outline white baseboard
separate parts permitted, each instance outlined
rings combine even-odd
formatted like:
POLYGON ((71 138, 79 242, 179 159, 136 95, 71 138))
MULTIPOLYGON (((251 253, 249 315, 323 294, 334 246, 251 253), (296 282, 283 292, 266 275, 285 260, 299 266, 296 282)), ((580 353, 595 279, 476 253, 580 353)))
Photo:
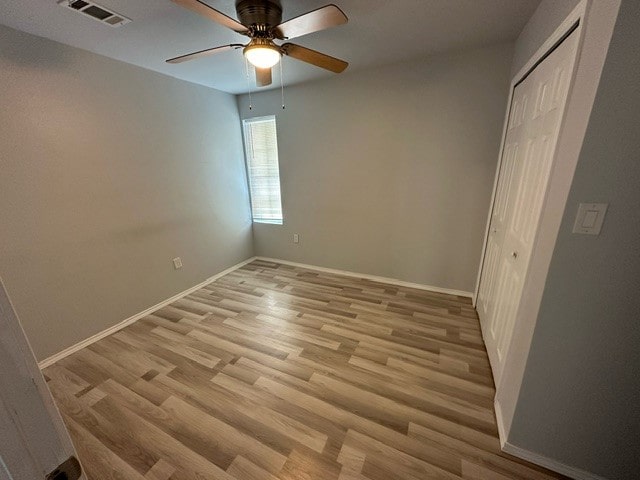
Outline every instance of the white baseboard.
POLYGON ((79 350, 93 343, 122 329, 140 319, 169 304, 195 291, 233 271, 255 260, 258 257, 252 257, 231 267, 213 276, 194 286, 140 312, 124 320, 119 323, 100 332, 45 359, 37 363, 41 369, 45 368, 79 350))
POLYGON ((496 417, 496 421, 498 432, 499 440, 503 451, 506 443, 507 434, 505 430, 504 423, 504 419, 502 414, 501 407, 496 397, 494 400, 494 410, 496 417))
POLYGON ((260 260, 282 264, 352 277, 366 279, 374 281, 439 293, 472 298, 474 293, 408 282, 396 279, 335 269, 265 257, 252 257, 229 268, 209 278, 197 285, 175 295, 102 331, 39 362, 39 367, 43 369, 81 349, 97 341, 122 329, 140 319, 169 304, 197 290, 231 272, 255 260, 260 260))
MULTIPOLYGON (((336 269, 272 258, 256 256, 239 263, 211 277, 196 285, 134 315, 113 326, 106 329, 39 362, 39 368, 43 369, 85 347, 122 329, 140 319, 169 304, 193 292, 247 264, 255 260, 277 263, 329 273, 370 280, 378 282, 435 292, 465 297, 474 299, 473 293, 408 282, 396 279, 336 269)), ((539 465, 577 480, 608 480, 603 477, 569 466, 555 460, 511 444, 506 441, 506 434, 504 430, 504 423, 499 402, 494 402, 497 424, 501 446, 504 452, 539 465)))
POLYGON ((495 400, 494 405, 499 436, 502 451, 509 454, 566 476, 576 480, 607 480, 605 478, 583 470, 572 467, 553 459, 517 446, 509 443, 506 438, 506 433, 504 427, 504 421, 499 403, 495 400))
POLYGON ((525 449, 518 447, 507 442, 506 441, 502 449, 504 452, 559 473, 576 480, 609 480, 604 477, 576 468, 569 466, 558 461, 525 449))
POLYGON ((473 293, 469 292, 444 288, 415 283, 408 282, 397 279, 336 269, 323 267, 267 257, 259 256, 255 259, 270 262, 279 263, 296 267, 311 269, 323 272, 370 280, 383 283, 429 291, 433 292, 470 298, 473 298, 473 293))

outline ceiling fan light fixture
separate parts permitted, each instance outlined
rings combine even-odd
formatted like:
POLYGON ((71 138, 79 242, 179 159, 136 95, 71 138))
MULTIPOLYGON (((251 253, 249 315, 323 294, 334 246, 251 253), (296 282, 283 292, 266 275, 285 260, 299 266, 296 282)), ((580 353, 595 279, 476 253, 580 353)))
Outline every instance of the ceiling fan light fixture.
MULTIPOLYGON (((256 85, 260 87, 272 85, 272 70, 281 60, 284 55, 308 64, 339 74, 347 68, 348 62, 293 43, 275 44, 274 40, 279 42, 306 35, 347 23, 349 19, 337 5, 330 4, 282 22, 282 9, 281 0, 235 0, 237 20, 206 4, 204 0, 173 0, 171 1, 236 32, 250 38, 249 44, 229 44, 198 51, 168 59, 167 63, 175 64, 224 52, 229 50, 242 48, 246 64, 251 63, 255 68, 256 85)), ((79 3, 85 0, 56 0, 60 2, 72 1, 79 3)))
POLYGON ((258 68, 270 68, 276 65, 281 60, 281 53, 279 48, 272 41, 265 39, 255 39, 246 47, 245 47, 243 52, 247 60, 254 66, 258 68))

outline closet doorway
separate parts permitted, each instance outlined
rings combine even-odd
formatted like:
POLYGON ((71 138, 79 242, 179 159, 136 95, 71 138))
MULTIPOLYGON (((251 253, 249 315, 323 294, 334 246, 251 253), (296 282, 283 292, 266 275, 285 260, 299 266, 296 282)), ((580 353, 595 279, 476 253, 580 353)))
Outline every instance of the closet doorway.
POLYGON ((476 304, 496 384, 500 382, 508 349, 511 342, 530 259, 536 239, 541 212, 544 204, 558 138, 572 78, 579 41, 579 31, 576 24, 559 43, 549 51, 517 85, 513 91, 502 151, 502 155, 490 219, 476 304))

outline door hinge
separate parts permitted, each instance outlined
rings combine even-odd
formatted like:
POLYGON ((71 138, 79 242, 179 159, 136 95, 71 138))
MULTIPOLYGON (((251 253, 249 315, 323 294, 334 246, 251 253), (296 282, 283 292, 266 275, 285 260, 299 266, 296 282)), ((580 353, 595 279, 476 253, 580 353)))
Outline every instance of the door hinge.
POLYGON ((60 465, 53 471, 46 476, 45 480, 78 480, 82 474, 82 470, 79 462, 76 458, 72 456, 67 460, 60 465))

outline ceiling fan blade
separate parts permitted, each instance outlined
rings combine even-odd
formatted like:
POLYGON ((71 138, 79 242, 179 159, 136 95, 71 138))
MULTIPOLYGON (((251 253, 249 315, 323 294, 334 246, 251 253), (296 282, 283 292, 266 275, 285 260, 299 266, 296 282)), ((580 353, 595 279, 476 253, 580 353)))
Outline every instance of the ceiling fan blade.
POLYGON ((255 68, 256 81, 256 85, 260 87, 269 86, 272 82, 272 72, 271 68, 259 68, 255 68))
POLYGON ((298 60, 326 69, 335 73, 340 73, 346 69, 348 65, 348 63, 344 61, 316 51, 294 44, 286 43, 281 46, 282 51, 287 55, 298 60))
POLYGON ((203 16, 237 32, 238 33, 247 34, 249 29, 234 19, 219 11, 211 7, 205 3, 199 0, 172 0, 174 3, 191 10, 203 16))
POLYGON ((294 18, 280 24, 275 30, 277 38, 282 39, 289 39, 301 36, 343 24, 348 22, 348 18, 340 8, 335 5, 330 4, 294 18))
POLYGON ((166 60, 166 63, 176 64, 191 60, 208 56, 230 50, 243 47, 243 44, 231 44, 203 50, 180 56, 166 60))

